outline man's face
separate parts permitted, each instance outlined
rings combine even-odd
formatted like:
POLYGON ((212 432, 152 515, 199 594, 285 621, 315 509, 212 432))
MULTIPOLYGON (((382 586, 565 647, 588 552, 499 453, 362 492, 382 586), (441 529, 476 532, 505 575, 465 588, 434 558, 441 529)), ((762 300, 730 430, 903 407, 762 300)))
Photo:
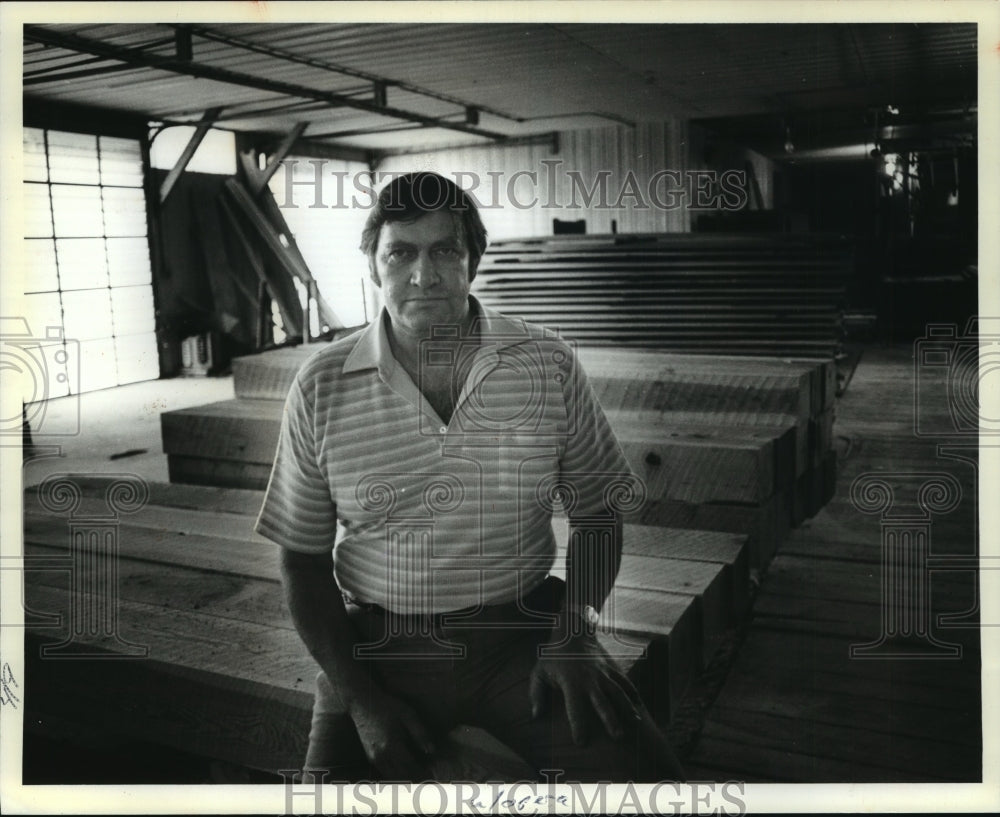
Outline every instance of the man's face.
POLYGON ((469 254, 451 215, 444 211, 432 211, 411 222, 387 222, 381 227, 375 252, 372 278, 381 289, 395 332, 422 337, 430 334, 431 326, 461 323, 468 313, 469 277, 469 254))

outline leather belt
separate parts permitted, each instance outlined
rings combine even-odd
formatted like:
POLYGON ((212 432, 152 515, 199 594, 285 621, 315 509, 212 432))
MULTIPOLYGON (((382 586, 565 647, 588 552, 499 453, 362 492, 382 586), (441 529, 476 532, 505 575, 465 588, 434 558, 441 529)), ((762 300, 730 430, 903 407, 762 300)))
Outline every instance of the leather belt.
POLYGON ((365 613, 376 616, 396 618, 402 620, 421 620, 432 622, 434 626, 461 626, 466 622, 486 623, 493 622, 505 622, 526 618, 525 610, 543 613, 553 613, 558 610, 563 588, 562 580, 550 576, 519 599, 495 605, 487 604, 434 613, 397 613, 374 603, 360 601, 344 594, 345 602, 365 613))

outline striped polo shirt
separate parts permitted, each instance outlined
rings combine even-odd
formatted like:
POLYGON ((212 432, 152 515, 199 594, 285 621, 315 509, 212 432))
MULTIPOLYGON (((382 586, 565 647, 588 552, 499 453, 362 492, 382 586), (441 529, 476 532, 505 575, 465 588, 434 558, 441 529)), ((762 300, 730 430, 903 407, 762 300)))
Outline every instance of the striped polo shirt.
POLYGON ((440 613, 478 605, 508 603, 537 586, 552 568, 556 554, 550 516, 560 506, 575 519, 606 517, 608 492, 628 490, 629 466, 569 344, 547 330, 487 309, 470 297, 479 332, 476 341, 449 343, 447 336, 433 336, 421 344, 418 380, 434 366, 455 366, 461 387, 450 422, 443 422, 390 350, 385 309, 366 329, 324 347, 303 364, 288 394, 275 460, 257 526, 259 533, 296 552, 319 554, 333 549, 335 578, 343 592, 361 602, 374 603, 398 613, 440 613))

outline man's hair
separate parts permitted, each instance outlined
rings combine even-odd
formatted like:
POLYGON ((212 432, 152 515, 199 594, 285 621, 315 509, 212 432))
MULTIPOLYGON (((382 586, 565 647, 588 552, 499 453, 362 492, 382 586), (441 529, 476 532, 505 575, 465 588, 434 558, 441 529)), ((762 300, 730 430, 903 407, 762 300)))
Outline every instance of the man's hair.
POLYGON ((469 281, 474 280, 479 262, 487 246, 487 232, 474 201, 452 181, 436 173, 423 171, 396 176, 381 190, 363 228, 360 249, 368 256, 372 271, 380 230, 386 222, 412 222, 430 212, 444 211, 450 214, 456 226, 459 239, 465 242, 469 257, 469 281))

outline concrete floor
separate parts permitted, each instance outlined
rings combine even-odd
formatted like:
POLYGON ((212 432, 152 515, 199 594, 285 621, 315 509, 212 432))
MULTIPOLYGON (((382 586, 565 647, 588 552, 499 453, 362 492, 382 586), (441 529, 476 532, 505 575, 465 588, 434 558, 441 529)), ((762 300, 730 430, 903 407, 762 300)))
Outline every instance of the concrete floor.
POLYGON ((983 765, 983 666, 976 573, 968 569, 947 569, 947 560, 990 553, 989 542, 978 543, 976 439, 971 439, 971 460, 947 455, 939 446, 941 437, 915 435, 915 406, 926 427, 939 434, 953 427, 945 381, 914 367, 912 345, 867 346, 848 389, 836 404, 837 494, 817 515, 801 524, 781 546, 763 578, 754 602, 753 616, 720 691, 708 709, 695 749, 684 761, 690 779, 796 783, 977 782, 989 767, 983 765), (882 549, 903 525, 926 523, 926 547, 942 567, 931 570, 911 556, 899 570, 905 581, 925 580, 926 597, 905 596, 912 584, 895 584, 882 549), (918 485, 941 474, 953 481, 955 504, 934 512, 935 500, 917 492, 918 485), (867 506, 851 487, 860 476, 888 486, 889 504, 882 512, 867 506), (879 652, 869 646, 889 630, 923 632, 911 642, 890 641, 879 652), (959 647, 955 655, 931 642, 959 647), (946 613, 958 619, 950 624, 939 617, 946 613), (891 588, 906 588, 894 597, 891 588))
POLYGON ((86 474, 119 473, 133 474, 149 481, 168 482, 167 458, 162 449, 160 430, 160 414, 164 412, 234 398, 232 376, 215 378, 177 378, 143 382, 49 401, 43 406, 29 407, 29 417, 33 417, 32 434, 36 449, 34 457, 26 460, 23 470, 23 486, 34 485, 53 473, 81 473, 86 474), (132 451, 141 452, 114 459, 113 455, 132 451), (46 430, 64 432, 59 434, 46 433, 46 430))

